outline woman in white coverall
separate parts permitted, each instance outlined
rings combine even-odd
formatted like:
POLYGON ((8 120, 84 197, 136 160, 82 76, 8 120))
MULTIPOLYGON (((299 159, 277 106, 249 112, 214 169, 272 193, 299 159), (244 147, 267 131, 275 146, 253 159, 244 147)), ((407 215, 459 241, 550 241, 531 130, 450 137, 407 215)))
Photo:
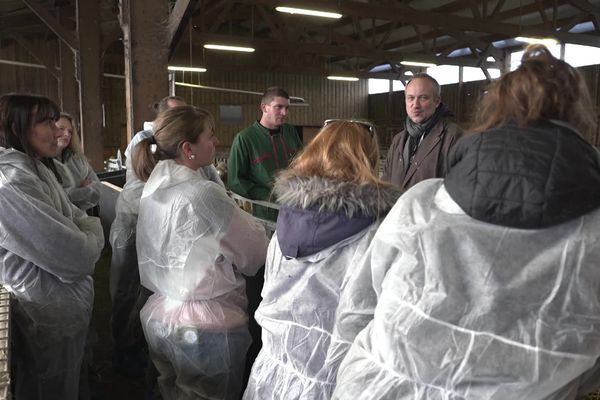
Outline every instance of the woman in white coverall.
POLYGON ((60 131, 55 124, 59 116, 59 108, 47 98, 29 95, 10 94, 0 97, 0 233, 0 264, 2 285, 9 291, 14 299, 11 310, 13 351, 11 357, 15 399, 78 399, 80 369, 94 298, 92 274, 104 243, 102 229, 98 218, 88 216, 70 202, 52 170, 53 166, 52 158, 57 154, 57 141, 60 131))
POLYGON ((238 399, 241 390, 244 362, 250 339, 246 309, 245 281, 241 274, 255 274, 265 261, 267 239, 264 229, 230 199, 222 186, 208 179, 200 169, 212 163, 217 142, 214 132, 214 120, 206 110, 185 105, 165 111, 155 121, 154 136, 140 142, 133 161, 136 175, 146 181, 140 202, 137 230, 137 250, 141 284, 155 293, 148 299, 140 314, 151 358, 160 374, 159 385, 163 399, 238 399))
POLYGON ((600 323, 600 163, 597 151, 583 138, 595 131, 595 116, 583 78, 570 65, 553 57, 545 47, 537 45, 526 50, 520 67, 496 80, 482 100, 476 133, 458 142, 450 159, 449 172, 445 179, 428 180, 414 186, 402 196, 382 224, 367 253, 371 270, 387 271, 373 320, 357 337, 340 368, 334 399, 573 399, 599 387, 600 323))
POLYGON ((101 183, 83 153, 73 117, 66 113, 61 113, 57 125, 61 133, 58 139, 58 148, 59 154, 54 159, 57 170, 62 180, 62 185, 72 203, 84 211, 88 210, 98 205, 100 197, 100 193, 101 183))
POLYGON ((382 218, 387 214, 400 194, 400 190, 377 178, 379 154, 374 128, 368 122, 348 120, 330 120, 275 182, 274 191, 281 206, 277 221, 277 230, 270 243, 265 270, 265 282, 262 293, 263 299, 255 315, 257 321, 262 329, 263 346, 254 364, 244 399, 326 400, 330 398, 334 388, 337 369, 355 336, 367 323, 360 324, 359 319, 340 321, 336 318, 351 304, 340 299, 346 297, 356 307, 358 303, 372 313, 375 304, 367 305, 364 297, 345 296, 358 277, 356 266, 367 248, 382 218))
MULTIPOLYGON (((110 271, 110 283, 109 287, 112 306, 111 323, 111 332, 113 340, 113 368, 125 375, 138 376, 142 374, 147 362, 147 347, 138 313, 152 292, 140 285, 140 280, 136 247, 136 228, 138 217, 140 200, 145 182, 139 179, 132 171, 117 200, 115 208, 115 218, 111 226, 109 240, 112 251, 110 271)), ((215 168, 212 164, 201 168, 198 172, 205 174, 206 178, 223 187, 225 187, 215 168)), ((138 149, 135 145, 132 154, 138 149)))

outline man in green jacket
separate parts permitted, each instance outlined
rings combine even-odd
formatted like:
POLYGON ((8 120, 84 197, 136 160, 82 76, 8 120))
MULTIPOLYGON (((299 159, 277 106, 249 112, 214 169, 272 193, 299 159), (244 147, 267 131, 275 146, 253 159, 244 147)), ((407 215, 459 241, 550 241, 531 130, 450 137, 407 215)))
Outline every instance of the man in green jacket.
MULTIPOLYGON (((295 128, 291 125, 285 123, 289 109, 289 96, 286 91, 278 87, 272 87, 267 89, 262 98, 260 106, 262 114, 261 119, 237 134, 231 148, 228 163, 228 185, 230 190, 242 196, 253 200, 274 201, 271 195, 274 174, 278 171, 287 167, 291 159, 303 145, 295 128)), ((277 212, 258 206, 254 206, 254 216, 276 221, 277 212)))

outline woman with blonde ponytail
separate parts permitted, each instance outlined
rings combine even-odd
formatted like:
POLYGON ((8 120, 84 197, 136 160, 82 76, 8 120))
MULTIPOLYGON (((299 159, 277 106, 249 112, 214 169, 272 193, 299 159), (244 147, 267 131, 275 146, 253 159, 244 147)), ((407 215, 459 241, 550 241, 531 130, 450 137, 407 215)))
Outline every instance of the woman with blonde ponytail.
POLYGON ((144 140, 135 147, 133 163, 136 175, 146 181, 140 202, 137 230, 137 251, 141 284, 154 293, 145 304, 140 315, 151 358, 160 375, 158 381, 163 400, 202 398, 235 400, 239 398, 246 352, 250 343, 244 275, 254 275, 264 262, 267 244, 264 228, 257 224, 228 197, 223 186, 210 179, 203 168, 212 164, 217 141, 213 117, 205 110, 191 106, 183 106, 164 111, 155 121, 153 137, 144 140))

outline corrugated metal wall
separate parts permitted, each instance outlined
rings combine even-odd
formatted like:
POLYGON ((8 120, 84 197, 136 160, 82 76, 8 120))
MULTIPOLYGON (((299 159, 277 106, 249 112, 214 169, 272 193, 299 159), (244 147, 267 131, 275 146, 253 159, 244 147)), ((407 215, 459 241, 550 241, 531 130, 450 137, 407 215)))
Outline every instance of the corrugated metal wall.
MULTIPOLYGON (((369 116, 379 127, 382 147, 388 147, 394 134, 403 129, 406 116, 404 97, 404 91, 398 91, 391 94, 385 93, 369 95, 369 116)), ((476 81, 442 86, 442 100, 455 114, 454 120, 460 125, 466 128, 470 125, 479 97, 488 84, 484 81, 476 81)), ((578 68, 586 80, 593 101, 596 106, 596 111, 600 123, 600 65, 578 68)), ((600 124, 599 124, 595 137, 589 139, 595 146, 600 147, 600 124)))

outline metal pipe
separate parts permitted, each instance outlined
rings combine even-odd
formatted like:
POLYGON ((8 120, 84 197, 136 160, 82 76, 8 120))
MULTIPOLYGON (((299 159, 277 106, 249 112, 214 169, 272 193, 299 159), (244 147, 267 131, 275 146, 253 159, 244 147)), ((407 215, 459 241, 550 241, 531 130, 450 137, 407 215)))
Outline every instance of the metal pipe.
MULTIPOLYGON (((174 81, 175 86, 180 86, 225 92, 248 94, 263 96, 263 93, 259 92, 249 91, 244 90, 215 87, 174 81)), ((10 65, 27 67, 43 69, 47 69, 46 66, 38 64, 28 63, 11 60, 0 59, 0 64, 5 64, 10 65)), ((291 105, 296 106, 308 106, 304 98, 295 96, 290 96, 291 105)), ((124 75, 113 74, 109 73, 104 73, 103 76, 105 77, 121 79, 125 79, 124 75)), ((60 68, 56 69, 60 71, 60 68)))
MULTIPOLYGON (((192 84, 183 82, 175 82, 175 85, 179 86, 211 90, 236 93, 249 94, 262 96, 264 94, 260 92, 248 91, 244 90, 215 87, 196 84, 192 84)), ((290 96, 290 100, 296 101, 297 103, 292 102, 291 105, 304 105, 308 106, 304 98, 294 96, 290 96)))
POLYGON ((0 59, 0 64, 3 64, 17 66, 29 67, 42 69, 46 69, 46 66, 38 64, 29 63, 21 62, 10 60, 0 59))

